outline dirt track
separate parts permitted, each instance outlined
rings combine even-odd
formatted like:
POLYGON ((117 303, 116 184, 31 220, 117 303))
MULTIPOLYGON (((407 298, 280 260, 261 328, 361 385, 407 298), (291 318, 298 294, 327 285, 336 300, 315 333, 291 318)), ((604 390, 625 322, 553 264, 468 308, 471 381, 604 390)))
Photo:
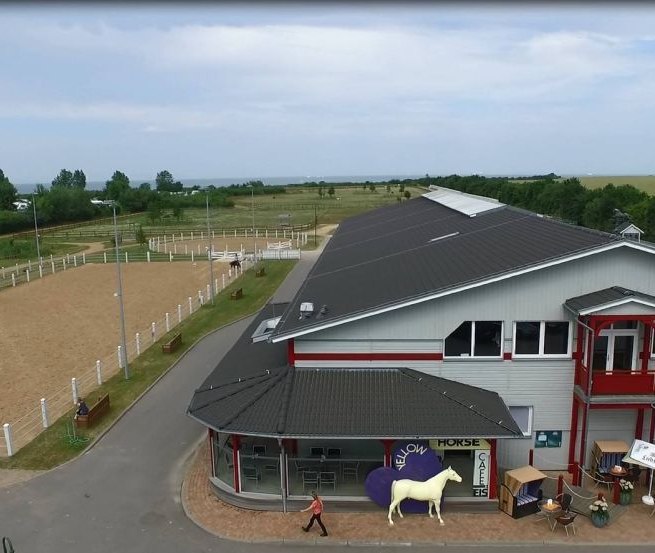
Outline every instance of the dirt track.
MULTIPOLYGON (((89 264, 0 292, 0 380, 3 392, 0 396, 0 424, 14 421, 27 412, 38 408, 40 399, 69 388, 71 378, 93 369, 97 358, 115 363, 117 346, 120 342, 119 311, 116 296, 116 269, 114 264, 89 264)), ((208 263, 177 263, 131 263, 122 265, 127 341, 133 340, 136 332, 141 332, 142 343, 148 344, 150 337, 149 329, 151 321, 163 321, 165 312, 170 312, 172 324, 177 318, 177 303, 187 308, 189 295, 197 299, 198 289, 205 294, 209 271, 208 263)), ((225 263, 214 263, 214 276, 220 282, 225 263)), ((158 333, 165 330, 161 322, 158 333)))

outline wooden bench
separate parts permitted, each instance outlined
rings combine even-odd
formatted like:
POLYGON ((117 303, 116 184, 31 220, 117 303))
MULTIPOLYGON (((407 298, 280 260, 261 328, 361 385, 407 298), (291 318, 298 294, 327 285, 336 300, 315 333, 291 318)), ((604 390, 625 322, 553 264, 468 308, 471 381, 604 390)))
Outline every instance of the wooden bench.
POLYGON ((255 275, 257 278, 266 276, 266 272, 264 266, 256 271, 255 275))
POLYGON ((77 428, 86 428, 91 426, 110 409, 110 401, 109 396, 107 393, 106 395, 98 399, 98 400, 89 410, 88 415, 77 415, 75 421, 77 428))
POLYGON ((182 342, 182 338, 181 333, 178 333, 170 340, 162 345, 162 353, 171 353, 178 349, 182 342))
POLYGON ((233 300, 238 300, 242 298, 243 296, 243 292, 242 288, 241 288, 234 290, 230 295, 230 299, 233 300))

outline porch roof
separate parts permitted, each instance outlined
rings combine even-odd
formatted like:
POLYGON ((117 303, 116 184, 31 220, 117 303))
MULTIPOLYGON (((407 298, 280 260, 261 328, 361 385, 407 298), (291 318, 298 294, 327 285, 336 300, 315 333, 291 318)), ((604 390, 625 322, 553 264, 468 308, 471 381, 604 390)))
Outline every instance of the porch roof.
POLYGON ((611 287, 575 297, 567 299, 564 304, 570 310, 580 315, 584 315, 625 303, 632 302, 640 303, 649 306, 653 306, 655 313, 655 296, 646 294, 633 290, 618 286, 611 287))

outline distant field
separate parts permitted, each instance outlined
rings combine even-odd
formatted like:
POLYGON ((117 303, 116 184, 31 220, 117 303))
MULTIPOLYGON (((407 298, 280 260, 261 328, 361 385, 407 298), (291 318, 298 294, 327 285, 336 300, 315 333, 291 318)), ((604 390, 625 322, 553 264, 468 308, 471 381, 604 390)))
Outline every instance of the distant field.
POLYGON ((647 176, 579 176, 577 177, 585 187, 592 189, 601 188, 610 183, 618 186, 626 184, 629 184, 651 195, 655 194, 655 175, 649 175, 647 176))

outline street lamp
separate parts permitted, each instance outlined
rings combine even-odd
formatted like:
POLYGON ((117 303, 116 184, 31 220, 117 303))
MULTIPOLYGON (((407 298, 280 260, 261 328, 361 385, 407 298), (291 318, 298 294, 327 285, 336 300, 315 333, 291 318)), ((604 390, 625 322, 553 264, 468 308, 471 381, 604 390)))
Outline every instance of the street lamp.
POLYGON ((125 321, 122 287, 122 282, 120 256, 116 211, 116 203, 114 200, 112 204, 113 212, 113 220, 114 230, 115 248, 117 275, 117 282, 118 290, 116 294, 119 300, 120 316, 121 343, 122 347, 122 356, 125 379, 129 379, 130 376, 129 371, 127 349, 126 344, 125 321))
POLYGON ((32 200, 34 220, 35 232, 36 241, 37 257, 39 265, 40 266, 42 265, 41 260, 39 240, 37 220, 35 201, 35 197, 32 193, 32 200))
POLYGON ((212 305, 214 305, 214 287, 213 264, 213 259, 212 252, 213 248, 210 230, 209 213, 209 192, 207 192, 206 199, 206 211, 207 227, 207 231, 209 246, 208 254, 210 277, 210 296, 212 305))

